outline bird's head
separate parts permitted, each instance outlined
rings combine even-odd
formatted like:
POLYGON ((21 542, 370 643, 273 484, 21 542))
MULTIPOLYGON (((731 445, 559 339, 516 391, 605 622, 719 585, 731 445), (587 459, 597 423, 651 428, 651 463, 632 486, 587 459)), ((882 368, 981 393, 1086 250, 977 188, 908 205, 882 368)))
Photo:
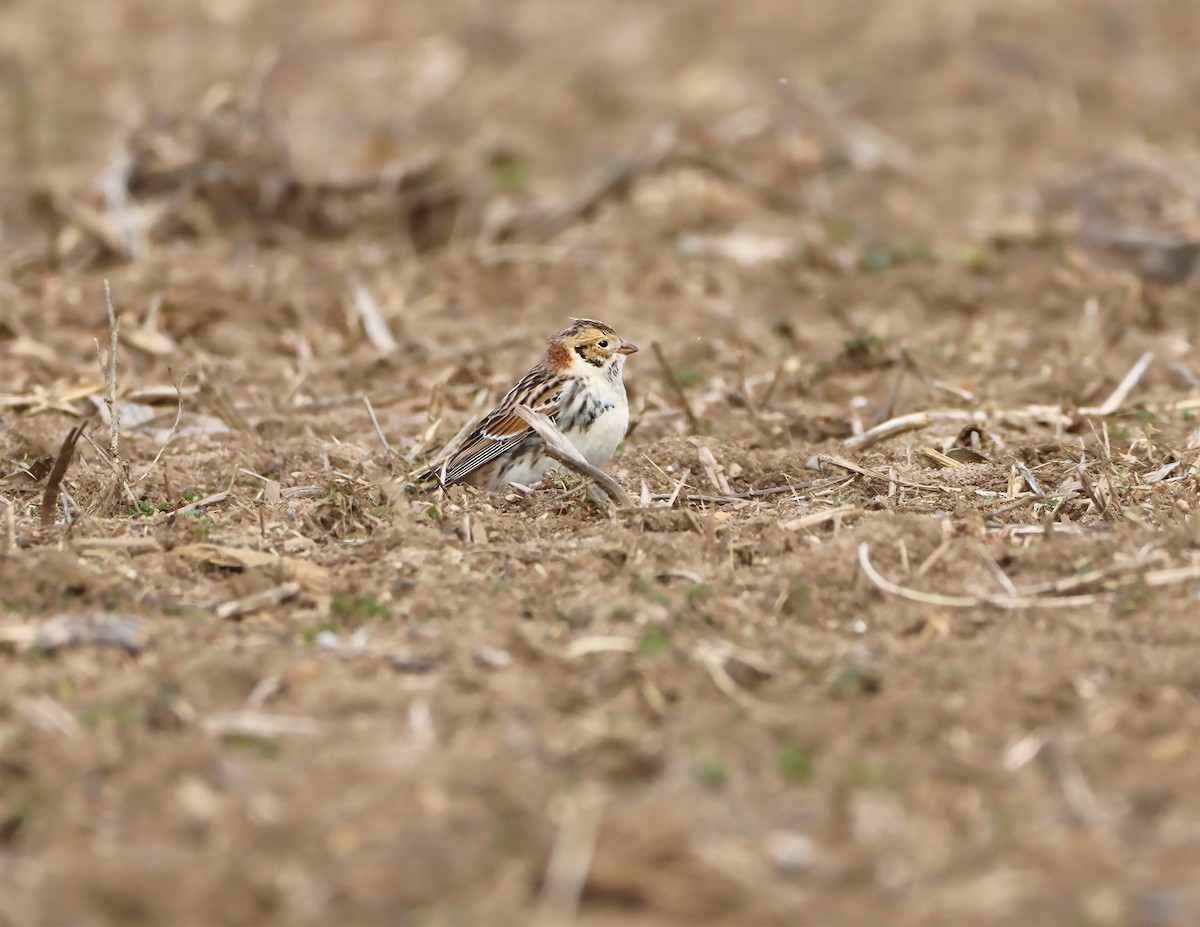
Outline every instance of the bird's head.
POLYGON ((621 338, 611 326, 598 321, 583 319, 572 319, 572 325, 550 339, 547 357, 550 366, 558 372, 569 373, 579 376, 596 376, 614 371, 619 372, 626 356, 639 351, 637 346, 621 338))

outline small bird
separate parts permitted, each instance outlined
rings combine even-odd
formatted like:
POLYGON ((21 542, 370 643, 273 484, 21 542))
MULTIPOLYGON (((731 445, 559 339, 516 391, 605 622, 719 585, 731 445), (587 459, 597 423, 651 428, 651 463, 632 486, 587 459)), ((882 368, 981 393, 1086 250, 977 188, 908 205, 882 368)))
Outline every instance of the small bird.
POLYGON ((423 489, 463 482, 493 491, 511 483, 530 484, 558 464, 542 452, 542 440, 515 411, 520 404, 549 417, 589 463, 600 468, 611 459, 627 430, 629 410, 622 374, 625 358, 639 350, 637 346, 620 338, 611 326, 594 320, 572 319, 572 325, 550 338, 544 359, 520 380, 453 451, 444 463, 431 467, 415 479, 423 489))

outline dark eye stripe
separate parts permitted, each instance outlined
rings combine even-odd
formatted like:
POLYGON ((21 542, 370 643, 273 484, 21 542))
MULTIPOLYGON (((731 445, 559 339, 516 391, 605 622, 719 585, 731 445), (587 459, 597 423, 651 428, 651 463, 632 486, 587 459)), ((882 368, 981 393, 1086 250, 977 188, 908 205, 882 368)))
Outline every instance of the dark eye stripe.
POLYGON ((585 361, 593 366, 602 367, 604 366, 604 360, 602 359, 592 357, 587 354, 587 345, 577 345, 575 349, 576 353, 585 361))

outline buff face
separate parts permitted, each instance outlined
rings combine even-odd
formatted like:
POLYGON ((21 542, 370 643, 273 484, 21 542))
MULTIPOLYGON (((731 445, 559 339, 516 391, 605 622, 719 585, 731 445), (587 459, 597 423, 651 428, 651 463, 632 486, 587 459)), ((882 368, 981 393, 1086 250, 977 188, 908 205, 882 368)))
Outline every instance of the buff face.
MULTIPOLYGON (((587 320, 577 320, 576 325, 556 336, 570 352, 573 365, 582 363, 601 370, 608 367, 615 358, 629 355, 638 352, 637 346, 624 340, 609 326, 587 320)), ((586 369, 581 373, 590 373, 586 369)))

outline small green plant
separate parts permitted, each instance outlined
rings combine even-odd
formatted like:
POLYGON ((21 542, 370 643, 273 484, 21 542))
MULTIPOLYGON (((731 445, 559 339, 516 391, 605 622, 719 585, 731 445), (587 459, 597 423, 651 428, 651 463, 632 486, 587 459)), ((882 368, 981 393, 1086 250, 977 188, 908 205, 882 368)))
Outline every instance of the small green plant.
POLYGON ((618 605, 611 610, 610 617, 613 622, 627 622, 633 620, 636 614, 635 609, 628 605, 618 605))
POLYGON ((729 777, 728 769, 719 758, 710 755, 699 759, 694 768, 694 774, 697 780, 704 786, 714 790, 722 789, 728 781, 729 777))
POLYGON ((853 786, 859 788, 871 788, 876 787, 893 788, 900 784, 900 774, 898 769, 890 764, 882 763, 874 763, 867 758, 857 754, 850 757, 846 765, 845 770, 847 781, 853 786))
POLYGON ((529 184, 533 173, 532 166, 528 160, 512 152, 500 152, 493 157, 491 165, 494 177, 498 185, 506 190, 515 191, 526 188, 529 184))
POLYGON ((851 356, 867 354, 874 349, 886 347, 888 340, 886 336, 874 332, 861 325, 854 327, 852 334, 843 343, 843 349, 846 354, 851 356))
POLYGON ((882 688, 882 679, 878 672, 870 669, 851 666, 843 669, 828 683, 827 690, 831 698, 842 700, 877 694, 882 688))
POLYGON ((644 596, 659 604, 667 604, 667 597, 658 587, 654 576, 644 574, 637 577, 632 581, 631 586, 632 590, 636 593, 644 596))
POLYGON ((137 500, 129 509, 129 513, 131 517, 152 516, 158 512, 169 511, 175 507, 171 502, 161 502, 155 503, 148 500, 137 500))
POLYGON ((327 623, 311 626, 302 629, 297 632, 297 637, 305 644, 313 644, 321 633, 328 631, 333 631, 333 626, 327 623))
POLYGON ((787 615, 798 616, 804 613, 810 603, 812 595, 812 587, 805 581, 796 581, 789 588, 783 600, 782 609, 787 615))
POLYGON ((1016 829, 1016 817, 1005 809, 994 809, 986 822, 988 840, 995 846, 1004 846, 1011 843, 1016 829))
POLYGON ((364 617, 385 616, 389 614, 389 609, 373 595, 356 595, 336 594, 331 597, 330 604, 331 612, 340 617, 364 617))
POLYGON ((965 674, 960 668, 954 667, 943 670, 935 666, 930 666, 926 672, 926 679, 927 687, 931 690, 942 690, 951 691, 961 689, 965 684, 965 674))
MULTIPOLYGON (((0 812, 0 846, 8 845, 14 842, 27 827, 37 808, 39 803, 37 794, 31 786, 27 788, 14 799, 7 801, 0 812)), ((0 912, 0 919, 4 916, 0 912)))
POLYGON ((672 376, 675 383, 681 388, 686 389, 704 382, 705 378, 704 374, 691 368, 681 367, 677 367, 672 372, 672 376))
POLYGON ((648 625, 643 630, 638 642, 638 653, 648 656, 654 656, 659 655, 669 650, 671 645, 671 635, 666 629, 653 625, 648 625))
POLYGON ((32 666, 37 666, 46 663, 50 658, 50 653, 42 647, 34 646, 26 653, 25 658, 27 663, 32 666))
POLYGON ((108 702, 89 705, 83 708, 79 715, 81 722, 86 728, 94 730, 106 723, 112 723, 117 729, 128 730, 140 725, 142 719, 140 714, 135 707, 119 702, 108 702))
POLYGON ((282 747, 278 742, 262 737, 239 733, 231 733, 222 737, 222 741, 228 749, 257 755, 263 758, 273 760, 279 758, 282 753, 282 747))
POLYGON ((955 256, 957 262, 973 274, 982 275, 988 273, 992 265, 992 257, 989 252, 977 246, 966 246, 958 251, 955 256))
POLYGON ((823 216, 822 223, 825 234, 833 245, 845 245, 854 241, 859 235, 859 225, 852 217, 843 213, 833 213, 823 216))
POLYGON ((859 260, 859 269, 867 274, 879 273, 897 267, 914 263, 930 263, 933 259, 933 253, 927 245, 917 242, 882 242, 867 248, 859 260))
POLYGON ((1153 588, 1140 576, 1119 589, 1113 603, 1113 609, 1118 615, 1127 616, 1139 610, 1150 601, 1154 594, 1153 588))
POLYGON ((813 771, 813 759, 810 752, 801 746, 789 743, 779 745, 777 752, 777 764, 780 774, 784 780, 793 783, 805 783, 812 779, 813 771))
POLYGON ((324 506, 339 508, 352 506, 354 502, 354 498, 336 487, 331 487, 324 498, 317 503, 317 507, 324 506))

